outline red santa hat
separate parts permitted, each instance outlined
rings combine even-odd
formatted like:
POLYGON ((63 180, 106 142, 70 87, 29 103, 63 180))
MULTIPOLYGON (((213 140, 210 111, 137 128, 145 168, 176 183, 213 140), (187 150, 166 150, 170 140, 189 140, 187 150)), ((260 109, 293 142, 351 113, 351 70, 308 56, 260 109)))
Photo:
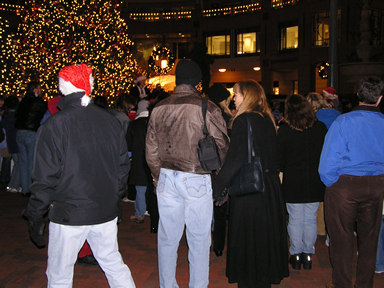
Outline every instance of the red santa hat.
POLYGON ((323 92, 324 96, 328 97, 332 99, 337 98, 337 96, 335 88, 331 87, 328 87, 324 89, 323 92))
POLYGON ((59 79, 65 80, 59 83, 59 89, 63 88, 66 90, 61 92, 65 95, 67 95, 75 92, 84 91, 87 96, 90 96, 92 88, 93 80, 92 73, 92 69, 85 64, 78 65, 73 65, 64 67, 59 73, 59 79))

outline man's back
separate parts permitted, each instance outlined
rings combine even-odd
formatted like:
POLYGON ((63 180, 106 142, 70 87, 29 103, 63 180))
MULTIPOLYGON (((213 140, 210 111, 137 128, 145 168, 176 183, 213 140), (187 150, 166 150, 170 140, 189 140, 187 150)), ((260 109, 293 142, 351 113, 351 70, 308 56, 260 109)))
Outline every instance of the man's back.
MULTIPOLYGON (((160 171, 160 167, 186 172, 202 174, 209 172, 203 170, 198 159, 197 150, 197 145, 199 140, 204 137, 203 131, 202 100, 200 95, 188 85, 180 85, 176 87, 174 95, 163 100, 155 107, 151 115, 147 135, 147 160, 152 170, 160 171), (159 158, 162 163, 153 163, 155 156, 159 158), (157 149, 156 154, 151 152, 153 149, 157 149)), ((212 103, 208 103, 207 116, 207 127, 210 135, 214 136, 222 161, 226 152, 228 141, 225 122, 221 114, 221 110, 212 103)))
MULTIPOLYGON (((31 189, 33 193, 45 195, 53 200, 49 214, 50 220, 57 223, 72 225, 86 225, 102 223, 117 218, 121 190, 125 185, 129 168, 124 132, 119 123, 111 114, 96 105, 91 104, 86 107, 73 108, 69 107, 51 117, 40 129, 38 135, 35 166, 33 172, 33 178, 38 180, 33 182, 31 189)), ((64 105, 72 99, 68 96, 62 100, 64 105)))

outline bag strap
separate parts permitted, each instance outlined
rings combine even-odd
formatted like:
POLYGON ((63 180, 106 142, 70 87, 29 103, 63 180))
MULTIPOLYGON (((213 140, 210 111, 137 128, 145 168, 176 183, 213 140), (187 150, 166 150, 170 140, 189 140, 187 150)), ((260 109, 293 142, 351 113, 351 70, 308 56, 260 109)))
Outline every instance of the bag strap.
POLYGON ((207 103, 208 99, 206 97, 202 97, 202 113, 204 122, 203 131, 204 135, 207 136, 209 135, 206 123, 206 119, 207 103))
MULTIPOLYGON (((247 115, 246 118, 247 118, 248 142, 248 163, 251 163, 251 159, 256 156, 254 144, 253 146, 253 134, 252 127, 250 122, 249 115, 247 115)), ((258 148, 257 150, 259 150, 258 148)))

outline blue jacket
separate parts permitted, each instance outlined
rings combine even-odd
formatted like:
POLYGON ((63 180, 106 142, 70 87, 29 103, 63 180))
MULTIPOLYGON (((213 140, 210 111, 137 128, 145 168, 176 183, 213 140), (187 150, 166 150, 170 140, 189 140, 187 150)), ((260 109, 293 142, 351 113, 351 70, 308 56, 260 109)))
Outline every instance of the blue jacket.
POLYGON ((329 128, 335 119, 341 114, 338 110, 331 108, 327 109, 321 109, 316 112, 316 116, 318 119, 318 120, 322 122, 326 125, 327 129, 329 129, 329 128))
POLYGON ((384 114, 380 113, 377 107, 365 106, 357 106, 354 111, 339 116, 333 123, 329 129, 325 139, 320 159, 319 172, 322 181, 328 187, 337 182, 341 175, 367 176, 384 174, 384 114))

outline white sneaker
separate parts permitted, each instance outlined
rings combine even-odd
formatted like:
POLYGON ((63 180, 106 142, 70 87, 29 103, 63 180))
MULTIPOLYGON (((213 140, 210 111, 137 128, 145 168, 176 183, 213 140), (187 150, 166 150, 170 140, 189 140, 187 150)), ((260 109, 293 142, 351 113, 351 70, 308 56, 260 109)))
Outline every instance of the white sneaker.
POLYGON ((147 211, 145 211, 144 215, 146 216, 150 216, 149 212, 147 211))
POLYGON ((129 197, 125 197, 121 199, 123 200, 121 201, 126 202, 130 202, 134 203, 135 201, 128 198, 129 197))
POLYGON ((12 193, 18 193, 19 191, 19 190, 14 188, 8 187, 6 187, 6 191, 12 193))
POLYGON ((329 246, 329 237, 326 237, 325 244, 328 248, 329 246))
POLYGON ((376 275, 377 274, 381 274, 384 273, 384 270, 375 270, 376 275))

